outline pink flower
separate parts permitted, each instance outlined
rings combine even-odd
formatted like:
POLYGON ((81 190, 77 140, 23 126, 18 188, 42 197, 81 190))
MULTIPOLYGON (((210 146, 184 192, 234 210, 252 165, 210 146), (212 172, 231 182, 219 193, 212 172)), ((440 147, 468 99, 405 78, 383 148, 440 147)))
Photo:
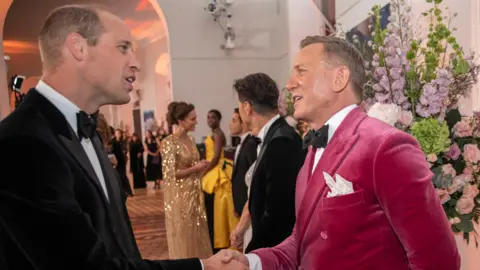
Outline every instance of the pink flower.
POLYGON ((411 125, 413 120, 413 115, 411 111, 402 111, 400 115, 400 117, 398 121, 402 125, 407 127, 411 125))
POLYGON ((428 162, 433 163, 437 161, 437 159, 438 159, 436 154, 428 154, 427 157, 426 156, 428 162))
POLYGON ((463 137, 468 137, 473 135, 473 128, 470 122, 470 121, 463 120, 461 121, 456 123, 453 129, 455 136, 460 138, 463 137))
POLYGON ((471 199, 475 198, 479 193, 479 190, 477 186, 476 185, 466 184, 463 189, 463 193, 462 197, 465 197, 471 199))
POLYGON ((475 204, 473 199, 463 196, 457 201, 456 206, 456 208, 455 208, 458 213, 462 215, 468 214, 472 212, 474 208, 475 204))
POLYGON ((451 176, 453 179, 456 175, 456 172, 452 165, 450 164, 444 164, 446 165, 442 165, 442 170, 443 174, 447 176, 451 176))
POLYGON ((479 150, 477 145, 475 144, 466 144, 463 149, 464 151, 463 156, 466 162, 469 163, 477 163, 480 159, 480 150, 479 150))
POLYGON ((439 196, 441 203, 443 204, 449 201, 450 200, 450 196, 448 192, 446 191, 448 190, 442 189, 436 189, 437 193, 439 196))
MULTIPOLYGON (((468 166, 464 168, 463 173, 463 174, 467 175, 474 175, 473 174, 473 168, 469 166, 468 166)), ((472 180, 473 178, 473 176, 472 176, 472 180)))
POLYGON ((445 156, 447 159, 456 160, 458 159, 461 153, 461 151, 458 145, 458 144, 455 143, 451 145, 448 151, 445 156))

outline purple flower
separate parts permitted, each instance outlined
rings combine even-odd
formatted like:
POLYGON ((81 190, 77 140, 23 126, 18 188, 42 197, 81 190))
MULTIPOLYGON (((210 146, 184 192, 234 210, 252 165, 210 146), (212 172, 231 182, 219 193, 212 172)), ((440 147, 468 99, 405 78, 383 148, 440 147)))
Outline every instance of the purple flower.
POLYGON ((447 98, 449 91, 449 87, 453 80, 452 78, 452 74, 449 70, 445 69, 439 69, 437 72, 437 78, 431 82, 424 85, 422 95, 420 96, 419 103, 417 106, 417 113, 424 117, 428 117, 432 115, 436 115, 443 111, 445 107, 444 102, 445 98, 447 98))
POLYGON ((459 146, 455 143, 451 145, 448 151, 445 155, 445 158, 451 160, 457 160, 459 157, 461 153, 459 146))
POLYGON ((391 68, 390 71, 390 76, 395 80, 397 80, 401 78, 403 79, 402 69, 401 67, 399 68, 391 68))
POLYGON ((402 91, 402 93, 405 85, 405 79, 403 77, 399 77, 401 78, 397 79, 393 82, 391 87, 393 91, 402 91))

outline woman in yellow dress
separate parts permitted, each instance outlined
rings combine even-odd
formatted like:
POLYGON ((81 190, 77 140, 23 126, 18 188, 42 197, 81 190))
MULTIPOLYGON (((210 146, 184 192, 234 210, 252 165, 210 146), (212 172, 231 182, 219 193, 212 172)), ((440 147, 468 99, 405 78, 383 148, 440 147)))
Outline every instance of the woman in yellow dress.
POLYGON ((209 237, 204 201, 204 196, 201 187, 201 176, 209 164, 206 160, 200 161, 200 156, 193 138, 187 132, 193 131, 197 123, 197 117, 193 105, 182 102, 173 102, 168 105, 167 121, 177 127, 174 133, 163 140, 161 144, 163 175, 164 180, 162 187, 164 198, 165 218, 169 255, 169 259, 198 258, 209 258, 212 254, 212 249, 209 237))
POLYGON ((217 110, 211 110, 208 114, 208 125, 212 130, 212 134, 205 139, 205 144, 206 158, 210 163, 205 174, 202 179, 202 186, 203 190, 206 194, 206 204, 209 223, 211 240, 213 243, 214 250, 216 250, 230 247, 230 234, 235 228, 239 218, 235 217, 231 182, 233 161, 225 158, 223 149, 226 144, 226 138, 220 127, 221 113, 217 110))

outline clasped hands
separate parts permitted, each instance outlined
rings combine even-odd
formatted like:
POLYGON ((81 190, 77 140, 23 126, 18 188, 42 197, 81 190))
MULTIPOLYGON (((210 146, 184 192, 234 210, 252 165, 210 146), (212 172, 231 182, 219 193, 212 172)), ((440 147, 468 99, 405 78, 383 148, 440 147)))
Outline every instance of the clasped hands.
POLYGON ((205 270, 221 270, 225 269, 232 270, 249 270, 249 261, 245 255, 235 250, 222 250, 216 254, 208 259, 202 261, 205 270))

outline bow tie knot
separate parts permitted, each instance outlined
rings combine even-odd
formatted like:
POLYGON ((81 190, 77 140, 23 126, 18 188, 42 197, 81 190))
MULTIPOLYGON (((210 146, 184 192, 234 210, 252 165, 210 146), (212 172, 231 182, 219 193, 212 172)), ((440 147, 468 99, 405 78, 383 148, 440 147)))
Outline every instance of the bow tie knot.
POLYGON ((257 146, 261 144, 262 143, 262 139, 256 136, 253 136, 253 138, 257 146))
POLYGON ((328 125, 324 125, 323 127, 317 130, 311 130, 305 135, 304 140, 304 146, 305 148, 311 145, 312 147, 317 149, 320 148, 325 148, 328 142, 328 131, 329 127, 328 125))
POLYGON ((96 131, 97 127, 97 119, 98 113, 92 114, 94 115, 89 115, 83 111, 81 111, 77 113, 77 126, 79 139, 89 139, 93 137, 96 131))

